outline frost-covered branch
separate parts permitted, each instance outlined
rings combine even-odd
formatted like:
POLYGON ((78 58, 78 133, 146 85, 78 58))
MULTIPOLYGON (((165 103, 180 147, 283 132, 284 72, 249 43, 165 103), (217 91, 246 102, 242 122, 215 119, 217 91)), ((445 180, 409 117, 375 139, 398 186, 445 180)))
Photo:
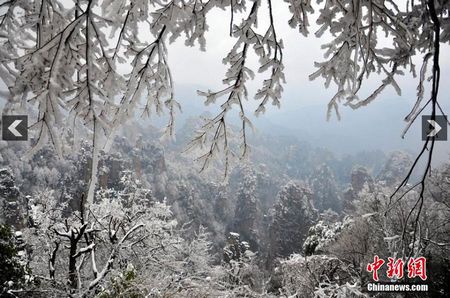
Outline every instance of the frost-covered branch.
MULTIPOLYGON (((233 35, 237 40, 232 49, 224 59, 224 63, 230 66, 223 81, 228 86, 221 90, 204 92, 198 91, 199 95, 206 97, 205 105, 214 104, 219 97, 227 96, 226 100, 220 105, 220 111, 215 117, 208 119, 188 146, 188 150, 199 149, 203 151, 197 159, 202 164, 201 171, 205 170, 213 160, 222 155, 224 161, 225 173, 226 175, 233 157, 245 158, 249 152, 249 147, 247 133, 249 127, 253 128, 252 124, 246 113, 245 101, 248 97, 248 92, 246 86, 246 80, 254 78, 254 72, 245 65, 251 48, 259 58, 260 65, 259 72, 264 72, 271 68, 271 77, 263 82, 263 87, 257 91, 255 98, 262 101, 255 113, 259 114, 264 112, 266 103, 271 99, 273 104, 279 106, 279 100, 283 89, 281 85, 284 81, 282 58, 282 43, 277 39, 272 10, 272 2, 268 0, 270 25, 265 34, 261 35, 256 32, 256 28, 258 17, 258 9, 261 4, 261 0, 255 0, 252 5, 247 18, 238 26, 234 24, 233 35), (239 138, 239 142, 234 142, 232 136, 232 130, 227 123, 227 117, 233 106, 237 106, 241 123, 239 138), (239 152, 234 148, 239 145, 239 152)), ((237 3, 231 2, 231 11, 242 9, 237 3)))
POLYGON ((100 281, 102 281, 107 274, 110 270, 113 264, 119 250, 124 242, 125 241, 137 230, 145 226, 143 225, 145 224, 138 224, 131 228, 120 240, 116 245, 112 251, 102 270, 90 284, 89 283, 88 290, 81 296, 84 296, 91 290, 97 286, 100 281))
POLYGON ((404 73, 397 68, 411 64, 413 68, 411 58, 414 53, 414 39, 401 14, 397 15, 393 8, 386 6, 385 1, 373 0, 367 1, 326 1, 317 21, 320 28, 315 34, 319 38, 326 32, 332 33, 335 38, 330 42, 321 46, 325 50, 325 56, 328 60, 315 64, 318 70, 309 76, 312 81, 321 75, 325 80, 325 86, 329 87, 332 82, 336 85, 338 90, 329 103, 328 117, 332 116, 330 111, 335 110, 339 119, 338 103, 345 99, 345 104, 353 108, 358 108, 366 105, 373 101, 388 85, 392 85, 400 95, 400 89, 394 77, 404 73), (358 95, 364 79, 375 73, 385 75, 380 86, 366 98, 361 100, 358 95), (377 48, 379 33, 383 31, 392 43, 392 48, 377 48))
POLYGON ((314 12, 313 6, 311 4, 311 0, 283 0, 289 4, 289 9, 292 15, 291 19, 289 21, 289 25, 294 28, 298 27, 300 33, 306 36, 309 34, 308 28, 310 25, 308 15, 309 14, 314 12))
POLYGON ((254 98, 261 101, 261 102, 255 112, 256 116, 265 112, 265 107, 268 101, 271 100, 273 105, 280 107, 280 101, 283 89, 282 85, 285 81, 283 70, 284 68, 282 60, 283 55, 282 48, 283 48, 282 41, 277 39, 273 15, 272 0, 267 0, 269 8, 269 15, 270 25, 263 38, 262 42, 266 47, 265 51, 267 51, 260 56, 261 67, 259 68, 259 72, 263 72, 270 68, 271 68, 271 75, 269 79, 264 80, 262 88, 258 90, 254 98))

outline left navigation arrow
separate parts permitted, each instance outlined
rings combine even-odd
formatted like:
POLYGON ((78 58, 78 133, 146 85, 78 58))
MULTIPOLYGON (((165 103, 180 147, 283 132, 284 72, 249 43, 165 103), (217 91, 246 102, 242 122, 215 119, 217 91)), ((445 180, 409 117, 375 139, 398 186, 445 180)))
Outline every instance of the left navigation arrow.
POLYGON ((18 137, 22 137, 23 135, 16 129, 18 125, 23 121, 21 120, 15 120, 8 128, 8 129, 14 136, 18 137))
POLYGON ((26 115, 2 115, 2 139, 8 141, 26 141, 28 138, 28 120, 26 115))

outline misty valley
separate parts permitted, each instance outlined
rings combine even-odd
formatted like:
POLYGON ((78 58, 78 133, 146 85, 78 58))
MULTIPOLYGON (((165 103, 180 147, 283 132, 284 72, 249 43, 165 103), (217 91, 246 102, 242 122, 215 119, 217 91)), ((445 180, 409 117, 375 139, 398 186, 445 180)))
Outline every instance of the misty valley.
MULTIPOLYGON (((56 297, 71 292, 103 297, 291 297, 358 297, 364 295, 364 284, 370 282, 371 275, 365 268, 375 255, 390 257, 402 248, 401 237, 413 237, 413 225, 406 226, 406 234, 402 235, 412 200, 393 206, 390 198, 412 163, 412 156, 405 152, 366 151, 338 157, 329 151, 293 137, 284 137, 258 133, 251 138, 251 158, 239 164, 225 178, 222 165, 217 163, 200 174, 198 164, 183 154, 185 140, 192 137, 198 120, 192 118, 186 122, 179 133, 178 141, 162 146, 155 128, 134 124, 132 134, 117 137, 110 153, 101 152, 95 201, 89 208, 85 207, 85 195, 90 177, 91 147, 86 141, 70 156, 61 160, 51 147, 44 147, 28 161, 21 160, 27 149, 22 145, 2 142, 0 181, 1 214, 2 226, 2 249, 14 251, 14 262, 3 262, 1 275, 14 280, 11 289, 23 284, 43 290, 42 296, 47 297, 48 290, 56 297)), ((433 172, 420 218, 421 236, 425 240, 419 248, 428 261, 429 294, 444 292, 448 290, 448 252, 443 244, 448 240, 450 163, 433 172)), ((380 271, 381 280, 390 280, 387 276, 380 271)), ((406 196, 415 197, 414 190, 406 196)))

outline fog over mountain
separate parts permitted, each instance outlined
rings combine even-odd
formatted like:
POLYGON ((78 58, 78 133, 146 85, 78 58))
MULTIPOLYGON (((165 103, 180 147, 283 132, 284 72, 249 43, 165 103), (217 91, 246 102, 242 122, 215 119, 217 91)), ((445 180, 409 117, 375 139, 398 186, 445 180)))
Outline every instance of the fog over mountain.
MULTIPOLYGON (((256 136, 260 133, 295 137, 302 141, 306 141, 317 147, 322 147, 340 156, 348 154, 354 154, 360 151, 380 150, 387 153, 397 150, 404 150, 412 154, 416 154, 423 144, 421 137, 421 121, 414 122, 404 139, 401 136, 406 126, 404 118, 410 111, 414 101, 400 97, 387 98, 383 97, 376 100, 368 106, 355 110, 345 106, 340 109, 341 119, 340 121, 333 112, 327 121, 327 108, 325 94, 318 103, 313 103, 300 92, 296 94, 286 94, 283 99, 281 108, 273 107, 259 117, 251 116, 254 126, 256 136)), ((206 113, 214 113, 218 107, 213 105, 205 106, 202 98, 197 95, 197 90, 205 90, 206 87, 198 85, 187 85, 179 84, 176 89, 176 95, 182 106, 182 113, 177 114, 177 129, 181 129, 187 119, 200 116, 206 113)), ((437 142, 436 147, 434 163, 438 165, 448 160, 450 153, 450 147, 447 142, 437 142)), ((160 126, 165 125, 165 118, 156 117, 144 122, 160 126)), ((444 102, 442 108, 450 110, 450 102, 444 102)), ((238 116, 233 113, 230 118, 237 124, 238 116)), ((298 86, 299 92, 303 86, 298 86)), ((314 96, 321 98, 319 94, 314 96)))

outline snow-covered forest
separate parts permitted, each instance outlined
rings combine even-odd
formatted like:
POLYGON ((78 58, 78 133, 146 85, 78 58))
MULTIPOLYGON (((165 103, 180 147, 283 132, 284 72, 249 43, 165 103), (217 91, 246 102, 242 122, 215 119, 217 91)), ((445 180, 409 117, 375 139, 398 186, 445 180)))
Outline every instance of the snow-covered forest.
MULTIPOLYGON (((449 0, 392 1, 388 0, 171 0, 0 0, 0 101, 3 115, 28 115, 28 141, 0 140, 0 297, 318 297, 446 297, 450 291, 450 157, 435 161, 439 140, 429 134, 418 147, 405 150, 367 150, 342 154, 282 129, 267 125, 259 131, 254 117, 265 117, 268 109, 283 109, 284 90, 289 84, 285 48, 290 45, 280 37, 279 22, 288 23, 300 38, 314 36, 321 50, 322 61, 304 61, 316 67, 309 80, 322 80, 331 96, 323 107, 325 118, 341 119, 342 110, 367 109, 390 89, 402 97, 401 80, 411 82, 417 87, 399 139, 415 129, 423 114, 433 120, 446 113, 439 91, 441 77, 448 78, 445 66, 450 35, 449 0), (170 46, 180 42, 207 52, 210 23, 225 23, 232 45, 221 58, 226 70, 220 87, 196 91, 209 109, 199 117, 188 111, 181 119, 183 104, 190 100, 177 94, 177 76, 172 71, 170 46), (382 292, 368 290, 371 284, 427 285, 427 291, 382 292), (227 13, 223 20, 207 18, 218 9, 227 13), (280 20, 280 5, 286 6, 287 18, 280 20)), ((195 78, 202 68, 184 70, 195 78)))
MULTIPOLYGON (((9 252, 9 259, 2 259, 2 295, 25 297, 63 297, 67 296, 116 297, 364 297, 364 285, 371 280, 365 268, 375 254, 386 257, 401 254, 404 235, 408 244, 413 234, 413 224, 403 225, 418 194, 413 190, 398 204, 392 205, 389 198, 411 165, 412 156, 400 151, 387 155, 377 151, 338 158, 328 151, 291 138, 264 136, 253 139, 255 157, 235 168, 226 182, 207 178, 221 173, 221 168, 211 168, 207 176, 198 173, 189 157, 179 157, 180 141, 164 148, 156 135, 149 137, 144 128, 139 128, 140 137, 133 141, 117 136, 113 153, 101 153, 99 167, 99 183, 94 203, 85 209, 85 192, 89 184, 90 145, 84 142, 79 151, 64 159, 58 159, 54 148, 45 147, 29 161, 21 161, 19 157, 26 148, 22 144, 1 143, 0 195, 2 207, 2 254, 9 252)), ((415 253, 428 257, 429 296, 438 296, 448 291, 449 268, 448 264, 450 172, 450 163, 434 171, 427 187, 423 210, 419 218, 420 232, 415 253)))

